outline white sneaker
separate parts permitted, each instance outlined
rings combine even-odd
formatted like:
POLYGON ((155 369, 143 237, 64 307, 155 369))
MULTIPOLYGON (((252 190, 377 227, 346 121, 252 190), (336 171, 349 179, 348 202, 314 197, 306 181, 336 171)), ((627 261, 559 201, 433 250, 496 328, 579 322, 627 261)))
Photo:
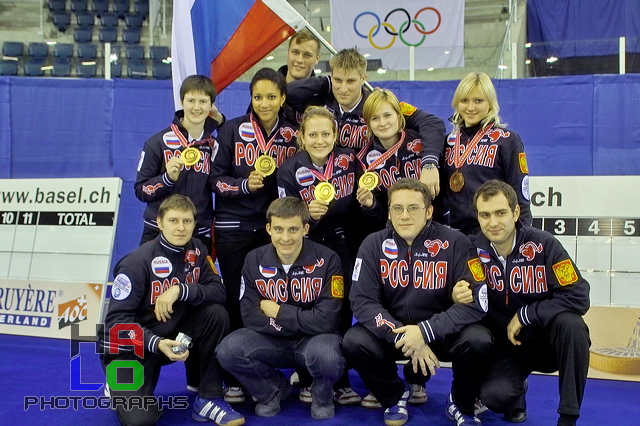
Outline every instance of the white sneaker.
POLYGON ((191 392, 198 393, 198 387, 194 387, 194 386, 187 385, 186 388, 187 390, 191 392))
POLYGON ((426 392, 425 387, 417 384, 411 384, 411 395, 408 401, 409 404, 414 405, 421 405, 427 402, 427 396, 426 392))
POLYGON ((225 388, 224 397, 225 402, 229 404, 237 404, 245 402, 245 395, 241 387, 229 387, 225 388))
POLYGON ((295 387, 299 387, 300 385, 300 381, 298 373, 294 371, 292 375, 290 377, 290 382, 291 386, 295 387))
POLYGON ((311 392, 311 387, 302 387, 299 394, 299 399, 301 402, 310 404, 313 402, 311 392))
POLYGON ((361 406, 365 408, 376 409, 378 408, 382 408, 382 406, 372 393, 367 394, 363 400, 362 398, 361 406))
POLYGON ((341 388, 334 392, 334 400, 337 404, 345 406, 352 405, 356 405, 361 403, 362 399, 359 394, 354 391, 350 386, 345 388, 341 388))

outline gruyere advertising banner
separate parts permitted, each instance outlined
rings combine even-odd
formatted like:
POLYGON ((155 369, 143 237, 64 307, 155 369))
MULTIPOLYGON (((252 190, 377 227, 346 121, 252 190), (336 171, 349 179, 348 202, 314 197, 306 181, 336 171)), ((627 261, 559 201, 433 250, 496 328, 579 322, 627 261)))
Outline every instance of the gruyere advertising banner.
POLYGON ((102 302, 106 285, 95 283, 74 283, 0 279, 0 333, 19 335, 71 339, 71 324, 79 324, 79 336, 94 336, 96 330, 95 326, 101 317, 102 302))

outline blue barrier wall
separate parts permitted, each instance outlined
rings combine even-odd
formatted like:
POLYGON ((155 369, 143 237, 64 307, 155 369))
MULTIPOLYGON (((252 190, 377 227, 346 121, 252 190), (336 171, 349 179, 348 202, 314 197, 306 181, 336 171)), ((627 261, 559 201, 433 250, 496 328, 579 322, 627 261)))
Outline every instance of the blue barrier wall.
MULTIPOLYGON (((147 137, 169 124, 173 116, 171 81, 96 80, 0 77, 0 178, 121 177, 123 186, 113 259, 118 259, 137 246, 141 232, 144 205, 134 197, 133 188, 139 154, 147 137)), ((496 81, 503 121, 520 134, 524 142, 531 175, 640 175, 640 122, 637 111, 640 100, 640 75, 596 75, 496 81)), ((403 100, 446 119, 452 114, 450 101, 458 81, 426 82, 375 82, 379 86, 391 89, 403 100)), ((234 83, 223 91, 216 101, 217 107, 229 118, 244 114, 250 99, 248 83, 234 83)))

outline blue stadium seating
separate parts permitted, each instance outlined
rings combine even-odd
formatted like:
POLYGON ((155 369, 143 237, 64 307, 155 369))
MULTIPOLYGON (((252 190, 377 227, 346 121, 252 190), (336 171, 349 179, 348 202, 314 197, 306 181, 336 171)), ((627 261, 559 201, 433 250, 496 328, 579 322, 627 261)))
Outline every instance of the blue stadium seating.
POLYGON ((122 35, 122 39, 125 44, 138 44, 140 41, 141 33, 140 29, 135 29, 132 28, 128 29, 124 29, 122 35))
POLYGON ((67 60, 72 57, 73 57, 74 45, 70 43, 57 43, 54 47, 54 56, 61 60, 67 60))
POLYGON ((171 64, 169 63, 157 62, 152 64, 152 75, 154 79, 171 79, 171 64))
POLYGON ((96 63, 83 65, 84 64, 80 63, 76 65, 76 73, 78 77, 87 78, 92 78, 96 76, 97 74, 97 67, 96 63))
POLYGON ((35 61, 31 60, 24 63, 24 72, 25 76, 33 76, 38 77, 44 75, 44 70, 41 68, 44 66, 44 62, 40 61, 35 61))
POLYGON ((127 45, 126 48, 126 58, 132 61, 140 61, 144 58, 145 48, 144 46, 138 45, 127 45))
POLYGON ((78 49, 77 58, 87 60, 92 60, 96 59, 97 55, 97 47, 95 44, 83 43, 78 45, 78 49))
POLYGON ((57 61, 52 64, 53 68, 51 71, 51 75, 57 77, 69 77, 71 74, 71 63, 66 60, 60 60, 62 61, 57 61))
POLYGON ((147 78, 147 65, 143 62, 129 61, 127 65, 127 74, 129 78, 139 79, 143 79, 147 78))
POLYGON ((122 75, 122 63, 118 61, 114 62, 111 62, 110 66, 111 70, 111 78, 120 78, 122 75))
POLYGON ((71 12, 66 11, 54 12, 52 20, 54 25, 60 32, 65 32, 71 24, 71 12))
POLYGON ((142 15, 135 13, 128 13, 126 14, 125 15, 125 21, 127 28, 137 29, 141 28, 144 17, 142 15))
POLYGON ((108 0, 93 0, 91 9, 96 13, 96 15, 100 17, 105 13, 108 11, 108 0))
POLYGON ((66 0, 48 0, 48 7, 53 13, 65 11, 66 5, 66 0))
POLYGON ((104 43, 115 43, 117 39, 117 30, 114 28, 110 28, 104 27, 99 29, 99 40, 104 43))
POLYGON ((77 24, 79 27, 88 29, 92 29, 94 25, 95 17, 93 13, 91 12, 79 12, 77 13, 76 14, 76 20, 77 24))
POLYGON ((92 35, 92 30, 90 30, 82 28, 77 28, 75 29, 74 30, 74 40, 78 43, 90 43, 92 39, 93 33, 92 35))
POLYGON ((41 60, 47 57, 49 53, 47 44, 43 42, 30 42, 28 45, 28 53, 31 58, 35 60, 41 60))
POLYGON ((18 71, 19 67, 18 61, 12 60, 0 60, 0 75, 9 76, 14 76, 18 75, 18 71))
POLYGON ((119 18, 124 19, 126 13, 128 13, 130 9, 130 5, 128 0, 114 0, 113 3, 113 10, 117 15, 118 13, 119 18))
POLYGON ((17 57, 21 57, 23 54, 24 42, 16 42, 6 41, 3 43, 2 54, 5 56, 17 57))
POLYGON ((103 13, 101 16, 101 25, 106 28, 116 28, 118 25, 118 18, 117 14, 111 13, 103 13))
POLYGON ((83 12, 88 10, 88 1, 86 0, 71 0, 71 10, 75 12, 83 12))
POLYGON ((134 10, 135 12, 140 14, 145 18, 148 16, 149 12, 149 5, 148 0, 135 0, 134 6, 134 10))
POLYGON ((150 46, 149 51, 149 58, 155 61, 161 61, 166 58, 170 57, 170 51, 169 47, 165 46, 150 46))

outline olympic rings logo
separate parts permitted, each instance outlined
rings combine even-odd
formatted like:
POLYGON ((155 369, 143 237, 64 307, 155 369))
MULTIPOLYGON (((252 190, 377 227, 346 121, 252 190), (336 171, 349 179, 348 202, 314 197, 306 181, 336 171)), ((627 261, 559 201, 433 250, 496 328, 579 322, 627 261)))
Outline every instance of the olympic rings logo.
POLYGON ((356 16, 353 26, 355 33, 360 37, 367 39, 373 47, 380 50, 384 50, 392 47, 398 37, 407 46, 417 47, 424 43, 427 35, 432 34, 440 27, 442 20, 440 12, 436 9, 432 7, 426 7, 419 10, 412 19, 408 11, 403 8, 397 8, 389 12, 385 17, 384 22, 382 22, 376 13, 368 11, 363 12, 356 16), (359 19, 369 14, 376 20, 376 24, 371 27, 367 34, 364 34, 358 30, 359 19), (428 12, 435 14, 436 22, 432 29, 427 30, 422 22, 418 18, 422 12, 428 12), (373 41, 378 34, 382 27, 392 38, 390 43, 385 46, 380 46, 373 41), (398 30, 391 24, 387 22, 391 16, 397 12, 405 14, 406 19, 400 26, 398 30), (417 43, 411 43, 405 39, 405 33, 410 30, 411 24, 422 37, 417 43))

